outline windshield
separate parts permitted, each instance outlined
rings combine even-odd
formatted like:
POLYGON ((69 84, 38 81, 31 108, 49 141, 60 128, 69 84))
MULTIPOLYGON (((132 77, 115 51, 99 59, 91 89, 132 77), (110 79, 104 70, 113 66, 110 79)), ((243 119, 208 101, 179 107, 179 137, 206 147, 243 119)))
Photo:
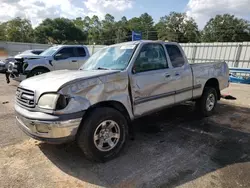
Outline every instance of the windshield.
POLYGON ((122 44, 124 45, 119 45, 107 47, 100 50, 92 55, 88 60, 80 69, 85 70, 91 70, 104 69, 123 70, 127 67, 130 59, 136 47, 136 45, 122 44))
POLYGON ((60 47, 56 46, 53 46, 55 47, 51 47, 47 49, 43 52, 39 55, 41 56, 50 56, 54 54, 58 49, 60 47))

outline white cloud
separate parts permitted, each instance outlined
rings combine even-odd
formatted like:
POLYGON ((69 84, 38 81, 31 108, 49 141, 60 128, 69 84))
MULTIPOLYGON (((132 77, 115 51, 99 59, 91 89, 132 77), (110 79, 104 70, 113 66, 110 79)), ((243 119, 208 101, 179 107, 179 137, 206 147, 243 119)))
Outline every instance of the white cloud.
POLYGON ((244 18, 248 16, 249 16, 250 10, 250 0, 189 0, 189 2, 187 6, 188 10, 187 11, 187 15, 193 17, 196 21, 201 29, 202 28, 203 28, 209 19, 213 17, 218 14, 222 14, 226 13, 233 14, 239 17, 244 18))
POLYGON ((97 15, 103 18, 106 13, 115 14, 123 11, 127 9, 132 8, 133 2, 133 0, 88 0, 85 2, 84 3, 86 7, 89 11, 88 15, 92 16, 93 15, 97 15))
POLYGON ((63 17, 70 18, 83 17, 87 15, 97 15, 103 18, 106 13, 115 14, 115 13, 124 11, 127 9, 132 8, 133 0, 1 0, 1 5, 0 18, 1 22, 9 20, 18 16, 23 18, 27 18, 31 20, 33 26, 37 26, 43 19, 48 18, 63 17))

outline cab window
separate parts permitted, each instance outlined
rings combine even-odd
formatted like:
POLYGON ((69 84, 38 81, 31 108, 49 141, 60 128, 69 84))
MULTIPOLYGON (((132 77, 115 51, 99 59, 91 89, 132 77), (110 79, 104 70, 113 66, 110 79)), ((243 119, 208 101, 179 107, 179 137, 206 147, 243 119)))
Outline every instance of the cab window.
POLYGON ((171 59, 172 66, 176 68, 177 67, 182 67, 185 63, 185 61, 181 52, 179 48, 175 45, 170 45, 169 44, 165 45, 165 46, 169 55, 170 61, 171 59))
POLYGON ((58 51, 55 56, 57 60, 62 59, 67 59, 72 57, 76 57, 75 53, 74 52, 74 48, 72 48, 68 47, 69 48, 65 47, 67 48, 64 48, 58 51))
POLYGON ((134 72, 138 73, 139 72, 144 72, 153 70, 164 69, 168 68, 168 65, 164 49, 162 45, 160 44, 145 44, 141 49, 139 54, 134 64, 133 71, 134 72))

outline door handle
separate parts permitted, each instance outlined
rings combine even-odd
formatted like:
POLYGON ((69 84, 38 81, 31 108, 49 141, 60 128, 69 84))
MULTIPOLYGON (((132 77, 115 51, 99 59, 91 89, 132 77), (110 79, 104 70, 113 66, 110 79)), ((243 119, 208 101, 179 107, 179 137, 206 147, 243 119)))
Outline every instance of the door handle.
POLYGON ((180 74, 179 73, 175 73, 175 76, 180 76, 180 74))
POLYGON ((168 74, 166 74, 165 77, 168 78, 171 76, 168 74))
POLYGON ((72 60, 72 62, 77 62, 77 60, 72 60))

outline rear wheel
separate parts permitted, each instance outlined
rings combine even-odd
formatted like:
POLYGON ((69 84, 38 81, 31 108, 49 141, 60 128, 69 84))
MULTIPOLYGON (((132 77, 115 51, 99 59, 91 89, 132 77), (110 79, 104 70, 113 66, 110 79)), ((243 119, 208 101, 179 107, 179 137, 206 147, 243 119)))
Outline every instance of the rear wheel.
POLYGON ((218 97, 217 94, 216 89, 211 87, 205 87, 202 95, 201 98, 196 101, 196 108, 197 112, 206 117, 212 115, 214 111, 217 104, 218 97))
POLYGON ((109 160, 117 156, 123 147, 127 138, 127 122, 124 116, 118 111, 112 108, 106 107, 102 107, 94 109, 89 114, 83 122, 82 126, 78 132, 77 139, 78 144, 88 159, 93 161, 104 162, 109 160))
POLYGON ((28 76, 28 78, 31 77, 42 74, 49 72, 47 69, 39 68, 32 70, 28 76))

